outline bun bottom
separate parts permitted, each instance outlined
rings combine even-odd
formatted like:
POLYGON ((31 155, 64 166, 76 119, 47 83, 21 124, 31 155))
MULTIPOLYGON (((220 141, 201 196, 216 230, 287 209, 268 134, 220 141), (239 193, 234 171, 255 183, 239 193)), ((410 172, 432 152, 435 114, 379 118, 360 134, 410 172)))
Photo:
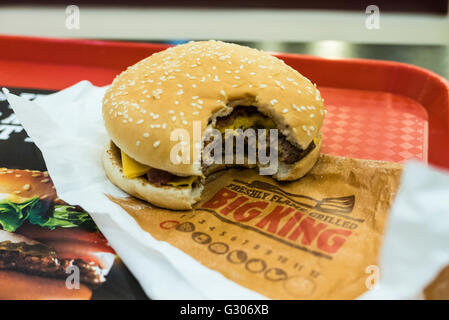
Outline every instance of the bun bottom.
POLYGON ((119 188, 131 195, 157 206, 164 208, 176 210, 185 210, 192 209, 192 205, 199 200, 203 188, 202 184, 194 188, 179 188, 168 186, 163 186, 159 187, 152 184, 142 177, 130 179, 125 176, 122 168, 119 148, 114 145, 111 140, 106 146, 103 155, 102 163, 107 176, 111 182, 119 188))
MULTIPOLYGON (((112 183, 124 191, 131 195, 155 205, 164 208, 178 210, 187 210, 192 209, 193 205, 199 200, 204 186, 200 185, 194 188, 179 188, 168 186, 159 187, 152 184, 142 177, 130 179, 126 177, 123 173, 120 156, 120 150, 110 141, 106 147, 103 156, 103 165, 107 176, 112 183)), ((279 163, 278 170, 272 177, 279 181, 287 181, 296 180, 307 174, 319 159, 322 143, 321 133, 317 138, 316 147, 302 159, 295 163, 290 165, 283 163, 279 163)), ((206 176, 226 168, 226 165, 213 165, 206 171, 206 176)))
MULTIPOLYGON (((308 173, 319 159, 322 143, 322 138, 320 133, 317 137, 316 147, 311 151, 303 158, 297 162, 292 164, 279 163, 277 172, 271 176, 275 179, 279 181, 288 181, 295 180, 299 179, 308 173)), ((203 172, 204 176, 208 176, 214 173, 228 168, 237 167, 245 167, 255 169, 257 170, 258 166, 254 164, 250 165, 246 164, 247 158, 245 155, 245 164, 234 165, 218 164, 213 164, 206 168, 203 172)))
POLYGON ((303 158, 297 162, 289 165, 284 163, 279 163, 278 171, 273 176, 276 180, 281 181, 287 181, 296 180, 302 177, 308 173, 312 168, 318 160, 320 155, 322 143, 322 138, 321 133, 317 136, 316 147, 303 158))

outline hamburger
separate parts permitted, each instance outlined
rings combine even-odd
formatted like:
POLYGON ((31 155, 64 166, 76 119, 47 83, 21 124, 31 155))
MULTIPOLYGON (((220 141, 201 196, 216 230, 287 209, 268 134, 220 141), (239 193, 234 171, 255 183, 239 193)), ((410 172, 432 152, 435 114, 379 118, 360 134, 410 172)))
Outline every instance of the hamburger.
POLYGON ((46 172, 0 168, 0 282, 0 299, 90 299, 93 289, 103 283, 114 262, 115 254, 86 211, 78 206, 69 205, 57 197, 52 181, 46 172), (80 284, 79 290, 69 290, 66 286, 66 280, 70 275, 70 267, 78 267, 80 284))
MULTIPOLYGON (((275 150, 278 163, 276 170, 271 173, 272 177, 280 181, 296 180, 302 177, 313 167, 319 156, 322 142, 320 129, 325 115, 324 103, 319 91, 308 79, 279 59, 267 53, 239 45, 217 41, 201 41, 184 44, 156 53, 132 66, 116 77, 104 96, 102 109, 105 126, 110 139, 103 155, 103 164, 107 176, 114 184, 129 194, 161 207, 172 209, 190 209, 199 200, 206 178, 219 170, 236 165, 262 168, 266 165, 258 161, 251 163, 246 153, 243 163, 209 163, 204 152, 212 139, 207 140, 207 131, 213 129, 221 133, 224 140, 230 131, 235 136, 241 135, 243 130, 277 130, 277 146, 269 151, 275 150), (173 161, 173 150, 177 150, 181 142, 187 151, 186 161, 173 161), (186 139, 173 139, 173 132, 180 129, 192 134, 186 139), (199 138, 194 138, 198 124, 200 128, 199 138)), ((266 140, 264 148, 270 148, 272 141, 268 134, 260 139, 266 140)), ((225 150, 225 155, 234 152, 234 148, 225 150)))

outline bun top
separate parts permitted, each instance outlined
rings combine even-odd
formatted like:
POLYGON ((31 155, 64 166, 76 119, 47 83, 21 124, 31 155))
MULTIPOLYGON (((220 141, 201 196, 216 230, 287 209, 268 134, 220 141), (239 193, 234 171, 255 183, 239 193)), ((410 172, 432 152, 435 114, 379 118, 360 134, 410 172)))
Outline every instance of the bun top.
POLYGON ((105 95, 103 101, 103 116, 106 128, 113 142, 126 153, 137 161, 152 167, 180 175, 201 175, 200 165, 191 160, 189 164, 174 164, 170 159, 170 151, 180 141, 170 141, 171 132, 176 129, 186 129, 190 135, 190 150, 192 159, 194 122, 199 121, 203 133, 212 116, 226 107, 240 105, 257 107, 259 111, 272 118, 281 130, 292 142, 305 149, 319 132, 325 112, 322 99, 318 90, 308 79, 276 57, 258 50, 234 44, 217 41, 200 41, 187 43, 158 52, 130 67, 115 78, 105 95))
POLYGON ((4 168, 0 168, 0 195, 2 194, 11 195, 19 201, 31 198, 37 196, 48 201, 59 202, 63 202, 57 198, 56 191, 52 182, 52 181, 47 172, 36 171, 32 170, 19 170, 4 168))

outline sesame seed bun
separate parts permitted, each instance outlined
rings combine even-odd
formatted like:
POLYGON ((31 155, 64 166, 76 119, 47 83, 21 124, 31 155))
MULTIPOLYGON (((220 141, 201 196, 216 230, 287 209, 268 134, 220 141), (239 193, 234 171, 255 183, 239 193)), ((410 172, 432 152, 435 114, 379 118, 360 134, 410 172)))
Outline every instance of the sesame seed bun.
MULTIPOLYGON (((309 80, 277 58, 267 53, 239 45, 215 41, 202 41, 184 44, 156 53, 132 66, 117 76, 105 94, 103 102, 103 117, 108 134, 114 143, 129 156, 143 164, 181 176, 202 175, 201 165, 193 160, 193 144, 190 140, 190 164, 176 164, 170 161, 170 151, 180 141, 170 141, 170 135, 174 129, 187 129, 192 140, 194 121, 201 123, 202 133, 216 114, 226 114, 236 106, 255 106, 261 113, 272 118, 282 134, 293 144, 304 150, 319 134, 325 112, 322 99, 318 90, 309 80)), ((279 173, 275 176, 286 178, 285 174, 279 173)))
POLYGON ((125 176, 121 164, 120 155, 120 151, 112 142, 106 145, 103 155, 103 166, 107 175, 111 182, 129 194, 163 208, 178 210, 184 210, 191 209, 193 204, 199 200, 203 185, 198 185, 192 188, 180 188, 168 186, 163 186, 159 187, 150 183, 143 177, 130 179, 125 176))
POLYGON ((4 168, 0 168, 0 194, 10 194, 17 197, 19 199, 27 199, 36 196, 43 200, 47 200, 51 202, 63 202, 57 196, 54 186, 47 172, 28 170, 19 170, 4 168))

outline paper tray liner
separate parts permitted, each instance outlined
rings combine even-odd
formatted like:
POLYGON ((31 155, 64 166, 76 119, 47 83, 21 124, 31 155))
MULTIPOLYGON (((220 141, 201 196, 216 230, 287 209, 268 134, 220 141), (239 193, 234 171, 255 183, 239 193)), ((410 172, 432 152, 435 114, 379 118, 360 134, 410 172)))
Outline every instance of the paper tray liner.
POLYGON ((198 205, 192 211, 175 211, 158 208, 134 198, 109 198, 129 213, 143 229, 159 240, 165 241, 180 249, 201 263, 243 286, 274 299, 354 299, 367 290, 368 267, 376 264, 387 214, 400 180, 401 164, 367 160, 360 160, 323 155, 307 176, 295 182, 279 183, 269 177, 259 175, 256 170, 232 168, 219 173, 208 182, 198 205))

